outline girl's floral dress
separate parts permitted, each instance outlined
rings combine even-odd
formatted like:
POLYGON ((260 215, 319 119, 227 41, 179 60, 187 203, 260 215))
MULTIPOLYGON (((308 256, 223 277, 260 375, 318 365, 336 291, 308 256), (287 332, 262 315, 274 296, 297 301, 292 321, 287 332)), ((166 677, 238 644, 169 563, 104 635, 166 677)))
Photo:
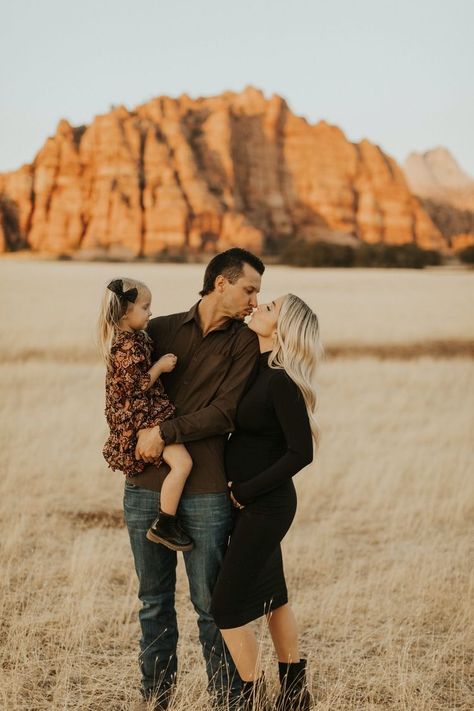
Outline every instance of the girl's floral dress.
POLYGON ((135 459, 135 449, 137 441, 137 433, 140 429, 153 427, 172 417, 176 410, 169 400, 159 379, 149 388, 150 376, 147 372, 151 366, 152 341, 144 331, 118 331, 111 349, 110 362, 106 376, 106 398, 105 415, 111 432, 103 448, 104 457, 112 470, 119 470, 129 476, 139 473, 145 468, 146 463, 135 459))

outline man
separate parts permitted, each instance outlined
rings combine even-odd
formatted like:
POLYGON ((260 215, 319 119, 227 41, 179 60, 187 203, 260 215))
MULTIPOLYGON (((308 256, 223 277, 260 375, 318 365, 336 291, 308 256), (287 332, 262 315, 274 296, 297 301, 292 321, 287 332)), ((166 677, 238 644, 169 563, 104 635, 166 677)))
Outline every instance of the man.
MULTIPOLYGON (((180 501, 179 516, 184 527, 194 541, 194 549, 183 554, 192 602, 198 617, 199 636, 206 665, 209 692, 215 706, 225 708, 238 697, 240 681, 210 612, 211 596, 227 545, 232 523, 232 507, 228 497, 224 466, 224 446, 228 435, 233 429, 237 405, 256 367, 259 351, 257 337, 242 321, 256 306, 264 265, 255 255, 235 247, 215 256, 207 267, 200 301, 187 312, 152 319, 148 331, 154 343, 154 360, 171 351, 177 356, 177 368, 162 377, 166 391, 176 408, 176 416, 157 427, 140 431, 135 455, 150 464, 158 458, 165 445, 184 442, 193 460, 193 468, 180 501)), ((125 484, 124 503, 125 517, 139 581, 139 597, 143 605, 139 615, 142 633, 140 663, 142 675, 142 695, 145 700, 154 699, 156 709, 167 709, 177 670, 176 648, 178 637, 175 606, 177 553, 146 539, 146 533, 156 516, 159 504, 159 489, 168 469, 164 464, 159 469, 150 465, 140 474, 128 479, 125 484)))

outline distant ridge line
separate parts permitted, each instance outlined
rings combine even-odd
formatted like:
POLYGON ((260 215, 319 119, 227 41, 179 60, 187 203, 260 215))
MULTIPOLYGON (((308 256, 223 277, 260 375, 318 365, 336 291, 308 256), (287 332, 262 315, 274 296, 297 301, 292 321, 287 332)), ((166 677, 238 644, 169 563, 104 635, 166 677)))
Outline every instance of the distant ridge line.
MULTIPOLYGON (((446 359, 461 358, 474 359, 474 339, 453 339, 449 340, 431 340, 410 342, 373 344, 349 343, 340 344, 332 343, 325 345, 325 360, 354 359, 369 357, 381 360, 411 360, 423 357, 429 357, 437 359, 446 359)), ((48 351, 32 348, 0 353, 0 364, 9 364, 31 362, 49 362, 59 364, 80 364, 87 365, 100 363, 99 355, 90 349, 66 348, 56 348, 48 351)))
POLYGON ((429 340, 431 341, 409 342, 394 344, 354 344, 326 345, 325 350, 327 359, 374 357, 380 359, 409 360, 424 357, 430 357, 439 359, 448 358, 474 358, 474 340, 429 340))

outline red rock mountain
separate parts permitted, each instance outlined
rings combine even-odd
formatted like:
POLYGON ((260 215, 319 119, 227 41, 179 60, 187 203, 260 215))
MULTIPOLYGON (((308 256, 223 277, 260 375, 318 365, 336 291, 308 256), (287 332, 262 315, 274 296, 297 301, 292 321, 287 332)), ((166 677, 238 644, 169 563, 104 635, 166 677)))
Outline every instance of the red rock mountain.
POLYGON ((474 180, 465 173, 451 154, 446 148, 438 147, 422 154, 418 153, 413 153, 408 156, 403 167, 408 184, 414 193, 419 196, 422 205, 442 234, 449 246, 456 251, 474 243, 474 180))
POLYGON ((365 140, 357 145, 348 141, 341 130, 322 121, 313 126, 293 114, 279 95, 266 99, 260 91, 250 87, 240 94, 228 92, 216 97, 192 99, 185 95, 177 99, 160 97, 130 110, 121 106, 95 118, 89 126, 74 127, 62 119, 54 136, 48 139, 31 164, 0 176, 0 214, 3 215, 0 248, 4 250, 26 245, 32 250, 62 253, 83 250, 123 250, 131 254, 145 254, 211 251, 237 245, 261 252, 271 244, 278 249, 278 240, 290 234, 308 239, 401 243, 414 241, 424 247, 439 248, 445 245, 442 235, 410 191, 400 167, 378 147, 365 140))
POLYGON ((405 161, 403 168, 408 184, 414 193, 422 197, 451 205, 457 209, 474 211, 474 179, 470 178, 461 168, 450 152, 445 148, 439 147, 423 153, 411 153, 405 161))

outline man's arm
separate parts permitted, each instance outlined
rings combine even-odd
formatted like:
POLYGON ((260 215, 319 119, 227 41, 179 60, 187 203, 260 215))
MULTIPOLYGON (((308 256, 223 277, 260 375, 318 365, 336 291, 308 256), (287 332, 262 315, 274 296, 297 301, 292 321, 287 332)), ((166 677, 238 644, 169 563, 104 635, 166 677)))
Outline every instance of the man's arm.
POLYGON ((238 404, 244 392, 246 386, 256 366, 258 355, 258 341, 252 335, 251 339, 247 337, 233 357, 233 362, 223 382, 219 388, 212 402, 207 406, 197 411, 168 420, 162 423, 161 428, 162 437, 166 445, 173 443, 183 443, 217 435, 221 435, 233 431, 235 423, 235 416, 238 404))
POLYGON ((250 332, 245 332, 240 336, 241 340, 232 359, 232 364, 224 380, 211 403, 205 407, 192 413, 182 415, 164 422, 157 428, 144 432, 140 436, 137 448, 137 457, 147 461, 157 456, 155 452, 158 447, 158 457, 164 446, 173 443, 184 443, 231 432, 234 428, 236 409, 248 382, 257 365, 259 352, 257 338, 250 332))

